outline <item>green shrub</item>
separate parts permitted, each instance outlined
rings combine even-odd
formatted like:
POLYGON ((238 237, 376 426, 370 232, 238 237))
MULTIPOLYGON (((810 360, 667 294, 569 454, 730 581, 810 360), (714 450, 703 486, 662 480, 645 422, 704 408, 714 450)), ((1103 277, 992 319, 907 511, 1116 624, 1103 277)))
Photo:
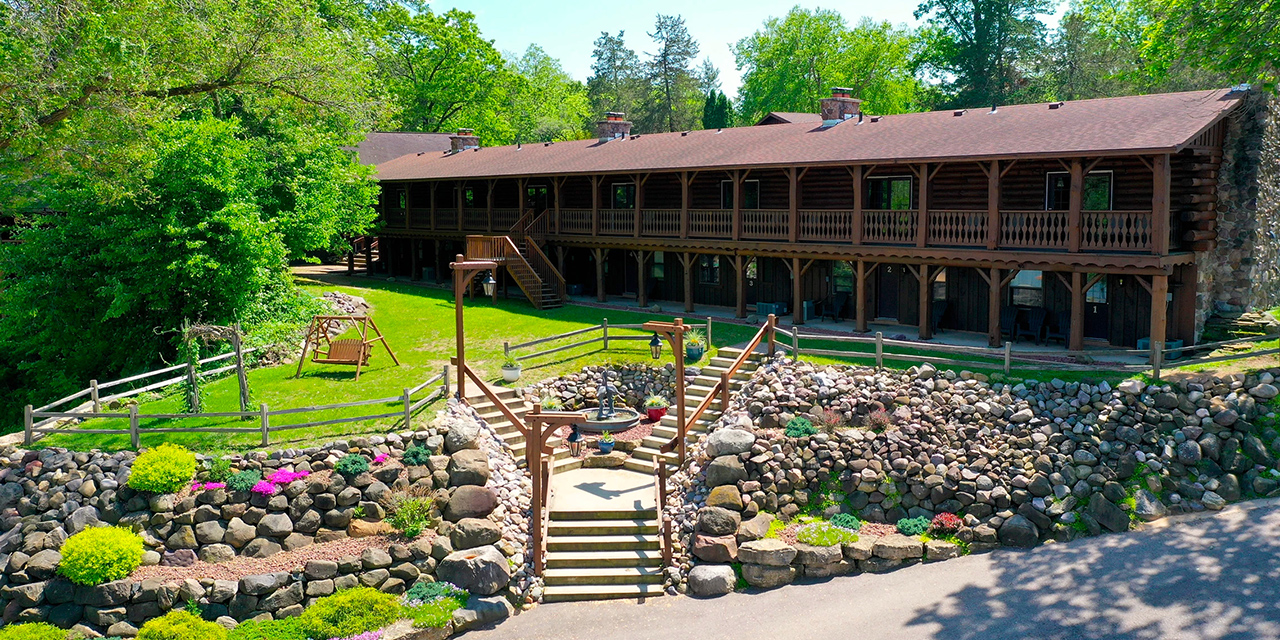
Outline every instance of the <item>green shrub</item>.
POLYGON ((425 447, 414 445, 406 449, 403 456, 403 462, 405 465, 416 466, 426 465, 433 453, 425 447))
POLYGON ((449 582, 439 581, 435 582, 417 582, 408 589, 402 598, 408 604, 424 603, 446 597, 456 597, 465 600, 469 598, 469 592, 449 582))
POLYGON ((410 539, 416 537, 432 523, 430 515, 432 500, 426 497, 413 497, 401 494, 394 497, 387 522, 394 528, 410 539))
POLYGON ((208 480, 212 482, 226 483, 232 475, 232 465, 231 461, 221 458, 215 458, 210 461, 208 480))
POLYGON ((858 536, 850 531, 827 522, 818 522, 802 526, 797 532, 797 540, 803 543, 816 546, 829 546, 837 544, 854 542, 858 540, 858 536))
POLYGON ((141 537, 126 529, 115 527, 88 528, 67 539, 60 551, 62 557, 58 569, 60 573, 74 583, 85 585, 96 585, 125 578, 141 564, 144 544, 141 537))
POLYGON ((361 455, 357 454, 347 454, 337 462, 335 468, 337 472, 345 476, 356 476, 367 471, 370 465, 368 459, 361 455))
POLYGON ((260 470, 244 470, 230 476, 226 482, 228 490, 234 492, 249 492, 262 478, 260 470))
POLYGON ((308 636, 301 628, 299 618, 294 617, 263 622, 249 621, 242 623, 229 633, 228 640, 308 640, 308 636))
POLYGON ((179 491, 188 485, 194 477, 196 470, 196 455, 183 447, 166 443, 145 452, 136 459, 132 465, 128 486, 136 490, 158 493, 171 493, 179 491))
POLYGON ((413 585, 406 593, 403 599, 416 628, 442 627, 451 620, 453 612, 467 605, 470 596, 468 592, 448 582, 420 582, 413 585))
POLYGON ((27 623, 23 624, 11 625, 0 628, 0 640, 66 640, 68 635, 66 631, 46 623, 27 623))
POLYGON ((900 519, 896 524, 898 531, 904 535, 911 536, 917 536, 923 534, 929 529, 930 521, 925 515, 913 518, 908 518, 900 519))
POLYGON ((789 437, 795 438, 815 435, 817 430, 808 418, 798 416, 791 419, 787 424, 785 430, 785 434, 789 437))
POLYGON ((218 624, 202 620, 186 611, 179 610, 170 612, 164 616, 150 620, 138 631, 137 640, 227 640, 228 634, 227 630, 218 624))
POLYGON ((860 529, 862 523, 855 515, 846 513, 835 514, 829 521, 834 526, 844 529, 855 531, 860 529))
POLYGON ((352 588, 318 600, 299 617, 300 628, 310 638, 341 638, 379 629, 395 622, 400 616, 400 606, 395 596, 367 587, 352 588))

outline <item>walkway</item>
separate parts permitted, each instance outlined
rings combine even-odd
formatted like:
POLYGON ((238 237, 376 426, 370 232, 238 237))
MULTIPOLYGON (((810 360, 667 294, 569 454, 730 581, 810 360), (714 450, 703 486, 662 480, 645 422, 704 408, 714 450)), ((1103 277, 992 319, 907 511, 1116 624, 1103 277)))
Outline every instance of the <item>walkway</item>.
POLYGON ((1216 639, 1247 640, 1280 638, 1280 540, 1273 534, 1280 526, 1280 499, 1238 504, 1218 514, 1182 517, 1164 527, 1044 546, 1028 551, 1003 550, 930 565, 917 565, 886 574, 837 578, 819 584, 795 585, 767 592, 729 595, 709 602, 686 597, 653 598, 645 602, 550 603, 505 622, 496 628, 466 634, 471 640, 668 640, 676 637, 703 640, 779 639, 784 640, 848 638, 898 640, 928 639, 947 640, 1118 638, 1122 640, 1173 639, 1216 639))

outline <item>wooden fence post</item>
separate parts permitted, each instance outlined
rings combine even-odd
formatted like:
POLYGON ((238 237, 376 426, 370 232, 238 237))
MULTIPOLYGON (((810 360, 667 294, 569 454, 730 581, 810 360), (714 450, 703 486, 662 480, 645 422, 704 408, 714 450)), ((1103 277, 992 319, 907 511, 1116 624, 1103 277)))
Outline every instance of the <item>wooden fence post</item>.
POLYGON ((602 318, 602 323, 601 325, 603 337, 603 349, 607 351, 609 348, 609 327, 607 318, 602 318))
POLYGON ((876 354, 876 365, 878 371, 883 369, 883 332, 876 332, 875 336, 876 354))
POLYGON ((404 415, 404 429, 411 429, 411 407, 412 405, 411 396, 409 391, 406 387, 403 391, 404 415))
POLYGON ((187 362, 187 379, 190 386, 189 392, 189 403, 192 413, 200 413, 201 409, 201 405, 199 391, 199 380, 196 369, 195 364, 189 361, 187 362))
POLYGON ((510 358, 510 350, 509 341, 504 341, 503 345, 504 353, 504 358, 510 358))
POLYGON ((140 445, 139 423, 138 414, 138 409, 137 405, 131 404, 129 407, 129 431, 131 446, 135 451, 139 449, 140 445))
POLYGON ((712 349, 712 318, 707 316, 706 323, 706 348, 708 352, 712 349))
POLYGON ((776 318, 774 314, 769 314, 766 321, 768 328, 768 347, 766 355, 766 361, 774 356, 776 337, 776 318))
POLYGON ((1012 343, 1007 341, 1004 343, 1004 353, 1003 370, 1006 375, 1010 374, 1011 370, 1011 351, 1012 343))
POLYGON ((92 409, 94 413, 101 413, 101 406, 100 397, 97 380, 90 380, 89 384, 91 401, 92 403, 92 409))
POLYGON ((731 382, 730 375, 727 371, 721 373, 721 409, 722 413, 728 411, 730 399, 730 386, 731 382))
POLYGON ((1152 341, 1151 344, 1151 358, 1153 366, 1153 378, 1158 381, 1160 380, 1164 353, 1164 343, 1152 341))
POLYGON ((799 335, 800 331, 798 326, 792 326, 792 353, 793 359, 798 361, 800 355, 799 346, 799 335))
POLYGON ((449 394, 448 392, 450 381, 449 372, 450 368, 448 364, 444 364, 442 372, 442 382, 443 398, 447 398, 449 394))
POLYGON ((28 404, 24 408, 24 446, 30 446, 33 442, 33 406, 28 404))
POLYGON ((261 441, 261 445, 265 447, 269 445, 270 423, 269 418, 268 407, 266 403, 261 403, 260 408, 261 441))
POLYGON ((245 368, 243 346, 241 338, 241 327, 239 321, 233 325, 232 342, 235 353, 235 360, 239 389, 240 412, 247 412, 250 410, 249 405, 250 400, 248 383, 245 368))

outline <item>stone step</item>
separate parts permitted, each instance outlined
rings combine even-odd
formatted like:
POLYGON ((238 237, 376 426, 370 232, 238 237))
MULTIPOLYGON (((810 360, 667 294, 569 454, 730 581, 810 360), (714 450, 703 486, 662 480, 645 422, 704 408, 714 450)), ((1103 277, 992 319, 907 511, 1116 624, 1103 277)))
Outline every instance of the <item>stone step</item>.
POLYGON ((635 534, 637 535, 572 536, 559 536, 551 538, 547 541, 548 552, 622 551, 627 550, 645 550, 658 551, 660 547, 660 539, 654 535, 635 534))
POLYGON ((571 568, 590 568, 651 567, 660 566, 662 562, 662 554, 660 550, 648 550, 569 551, 551 551, 547 553, 546 567, 550 569, 571 568))
POLYGON ((658 520, 653 519, 638 519, 557 521, 548 522, 548 536, 593 536, 643 534, 657 534, 659 529, 658 520))
POLYGON ((659 567, 610 567, 608 568, 570 568, 546 569, 544 573, 544 582, 549 587, 553 585, 623 585, 656 584, 660 586, 663 581, 663 569, 659 567))
MULTIPOLYGON (((659 449, 647 447, 639 447, 632 453, 635 459, 647 461, 644 463, 650 472, 652 471, 652 465, 651 461, 655 458, 660 455, 659 449)), ((678 452, 673 452, 665 455, 666 459, 673 464, 678 463, 678 452)))
POLYGON ((548 513, 552 522, 590 522, 647 519, 657 519, 657 509, 639 509, 593 510, 553 509, 548 513))
POLYGON ((596 585, 547 585, 544 590, 544 602, 552 602, 583 601, 615 599, 632 599, 665 595, 661 582, 656 584, 596 585))

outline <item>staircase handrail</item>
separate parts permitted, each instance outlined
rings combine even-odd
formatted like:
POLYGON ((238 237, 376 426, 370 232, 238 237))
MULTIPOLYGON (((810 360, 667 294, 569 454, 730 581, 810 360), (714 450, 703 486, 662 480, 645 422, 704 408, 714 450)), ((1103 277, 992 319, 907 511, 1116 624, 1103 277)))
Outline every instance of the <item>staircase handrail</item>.
POLYGON ((545 279, 549 279, 554 283, 557 293, 561 300, 567 299, 567 284, 563 276, 554 265, 538 245, 537 242, 530 241, 526 243, 531 257, 535 258, 536 266, 540 276, 545 279))
POLYGON ((505 266, 529 299, 536 307, 541 308, 543 303, 542 292, 543 279, 538 272, 528 261, 509 236, 467 235, 466 242, 468 249, 466 258, 474 260, 480 259, 493 261, 505 266), (472 255, 473 249, 489 255, 472 255))

